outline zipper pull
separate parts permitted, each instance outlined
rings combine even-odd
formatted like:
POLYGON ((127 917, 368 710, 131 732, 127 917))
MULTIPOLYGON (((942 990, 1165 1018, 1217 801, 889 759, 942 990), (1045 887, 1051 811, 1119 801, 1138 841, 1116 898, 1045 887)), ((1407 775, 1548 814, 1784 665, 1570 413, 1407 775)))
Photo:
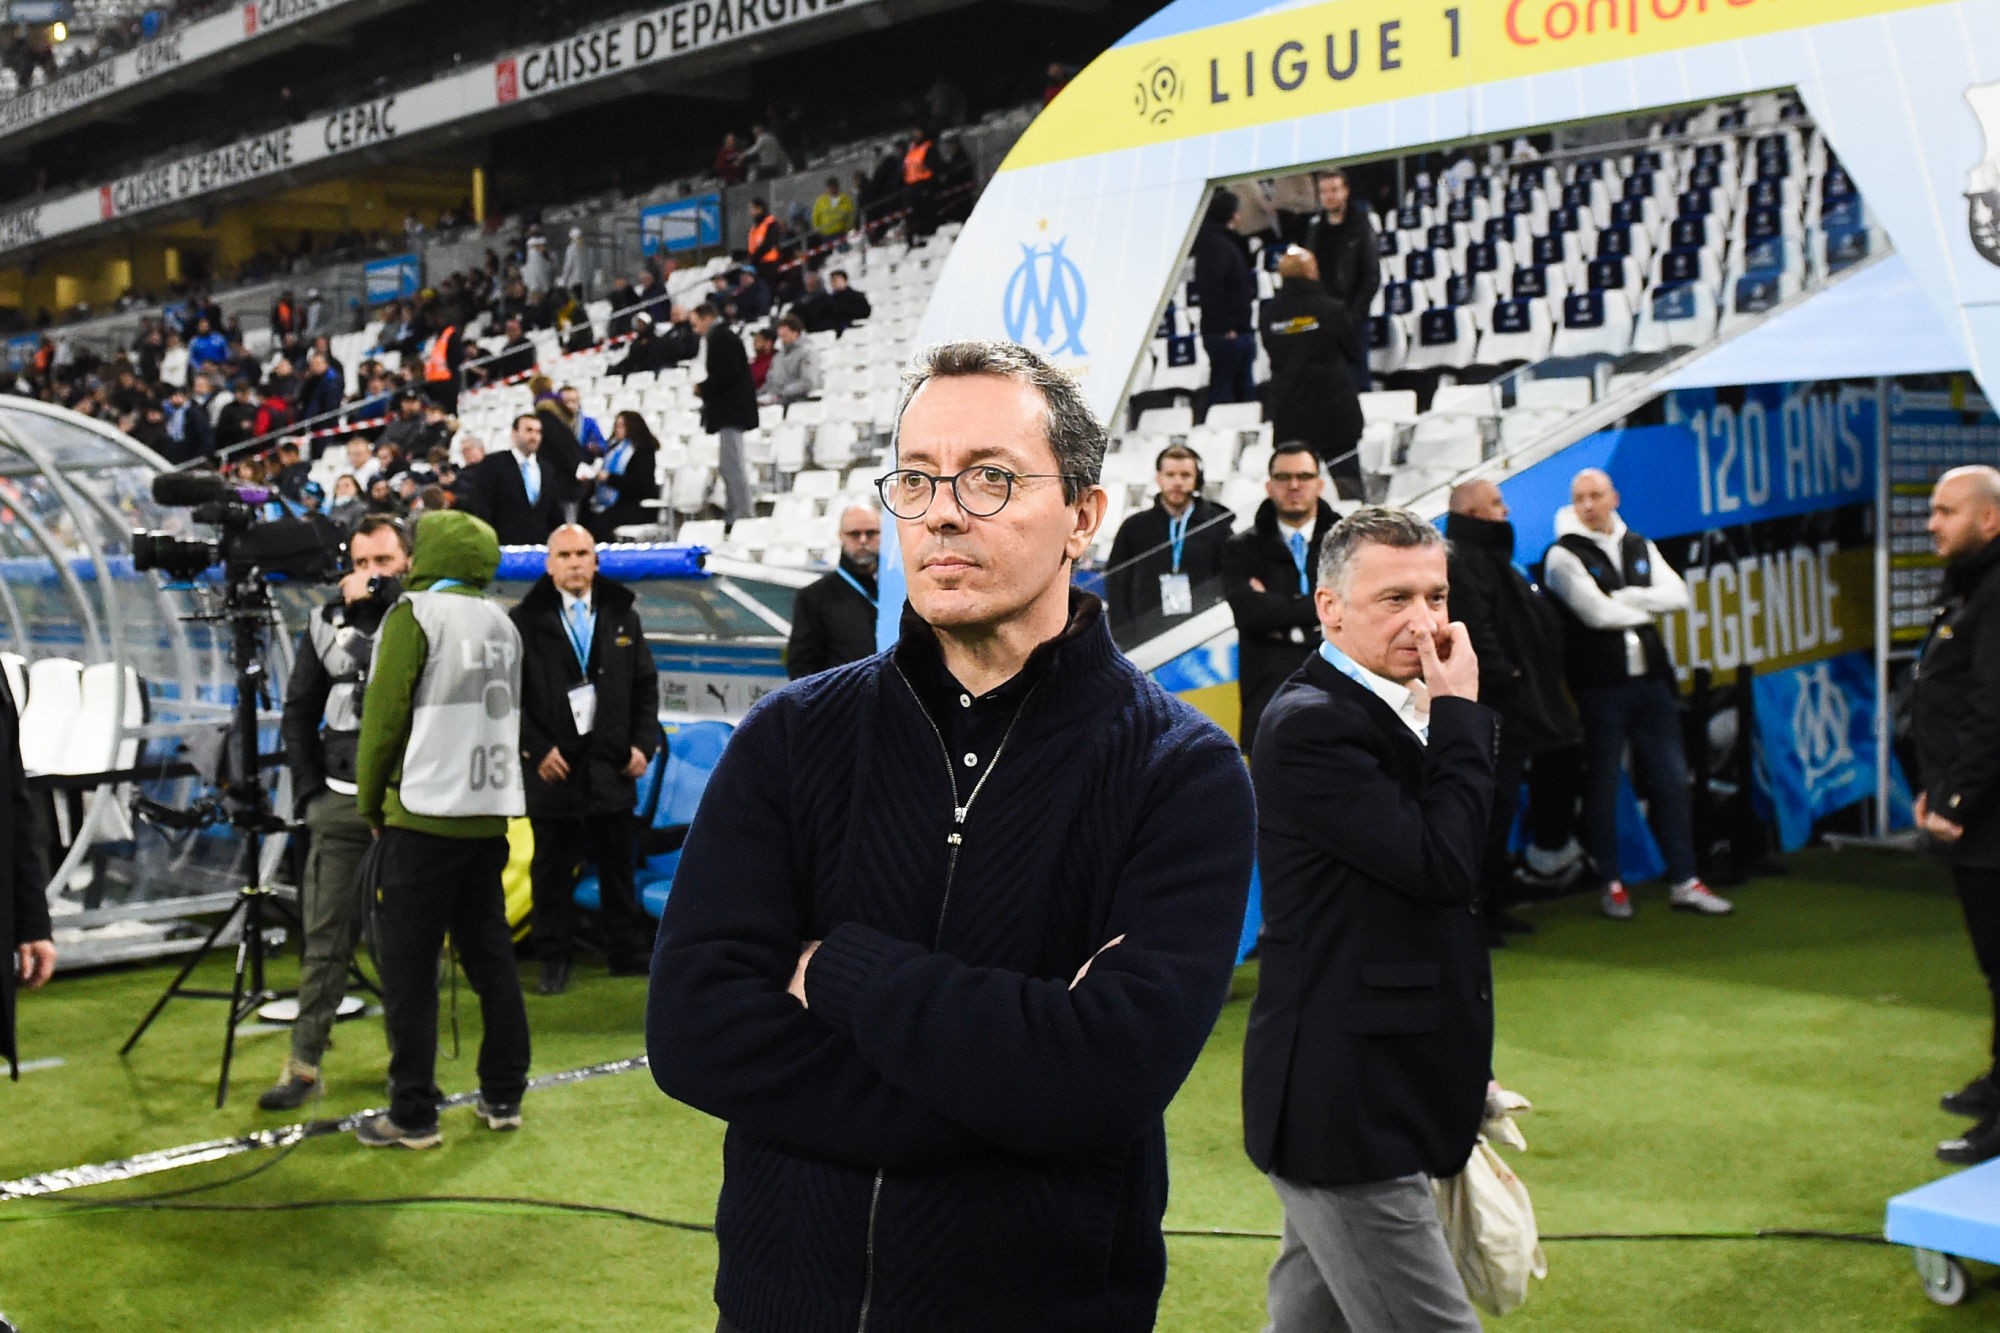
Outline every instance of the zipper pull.
POLYGON ((947 841, 948 845, 956 847, 962 844, 962 838, 960 833, 954 831, 948 835, 947 841))
POLYGON ((954 820, 956 824, 962 825, 967 817, 968 807, 960 806, 954 808, 954 820))

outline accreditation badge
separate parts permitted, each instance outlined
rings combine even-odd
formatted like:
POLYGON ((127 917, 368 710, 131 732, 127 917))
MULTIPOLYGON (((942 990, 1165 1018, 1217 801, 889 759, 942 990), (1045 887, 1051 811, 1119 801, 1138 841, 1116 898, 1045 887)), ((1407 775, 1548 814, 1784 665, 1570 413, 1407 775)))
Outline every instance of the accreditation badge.
POLYGON ((1171 617, 1191 615, 1195 609, 1189 575, 1183 573, 1159 574, 1160 597, 1163 615, 1171 617))

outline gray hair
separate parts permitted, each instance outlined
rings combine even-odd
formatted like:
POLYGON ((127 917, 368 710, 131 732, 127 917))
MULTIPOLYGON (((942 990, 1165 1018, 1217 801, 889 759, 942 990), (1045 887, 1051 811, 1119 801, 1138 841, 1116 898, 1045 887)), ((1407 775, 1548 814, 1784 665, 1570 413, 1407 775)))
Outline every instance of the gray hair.
POLYGON ((1445 546, 1444 536, 1435 526, 1408 510, 1378 506, 1367 506, 1356 510, 1336 525, 1323 542, 1317 574, 1317 585, 1332 589, 1339 596, 1345 597, 1354 554, 1363 546, 1373 544, 1405 549, 1445 546))
POLYGON ((1106 429, 1091 410, 1075 380, 1043 356, 1017 343, 995 340, 968 340, 933 345, 918 352, 904 370, 897 409, 894 447, 899 448, 901 419, 917 392, 932 379, 990 375, 1018 380, 1033 386, 1045 400, 1044 428, 1059 471, 1064 475, 1064 501, 1075 504, 1088 488, 1098 484, 1108 441, 1106 429))

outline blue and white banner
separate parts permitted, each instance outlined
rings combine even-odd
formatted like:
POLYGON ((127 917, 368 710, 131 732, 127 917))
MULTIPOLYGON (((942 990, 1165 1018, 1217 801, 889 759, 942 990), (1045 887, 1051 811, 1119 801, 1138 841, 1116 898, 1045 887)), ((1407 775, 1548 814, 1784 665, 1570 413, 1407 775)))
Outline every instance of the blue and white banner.
POLYGON ((423 264, 421 254, 411 253, 367 263, 363 268, 367 305, 374 306, 393 301, 414 298, 422 288, 423 264))
MULTIPOLYGON (((1805 847, 1816 820, 1875 796, 1877 766, 1874 659, 1872 651, 1851 652, 1754 678, 1758 780, 1786 852, 1805 847)), ((1891 755, 1891 825, 1908 825, 1911 816, 1908 783, 1891 755)))
POLYGON ((40 346, 42 335, 34 333, 14 336, 8 339, 5 344, 6 367, 10 370, 21 370, 31 365, 40 346))
POLYGON ((722 242, 722 202, 720 194, 709 194, 643 209, 640 214, 641 252, 648 255, 717 248, 722 242))

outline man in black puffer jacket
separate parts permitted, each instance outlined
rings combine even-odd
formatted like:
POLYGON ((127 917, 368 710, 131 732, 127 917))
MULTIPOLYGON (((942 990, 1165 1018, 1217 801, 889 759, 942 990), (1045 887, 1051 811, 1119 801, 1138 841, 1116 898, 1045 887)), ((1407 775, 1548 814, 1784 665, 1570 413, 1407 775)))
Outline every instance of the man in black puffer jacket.
POLYGON ((1270 417, 1275 441, 1307 444, 1326 467, 1344 499, 1363 499, 1361 467, 1356 448, 1365 426, 1350 367, 1355 358, 1365 358, 1366 351, 1359 324, 1347 307, 1327 294, 1319 281, 1316 261, 1310 252, 1293 247, 1279 260, 1280 288, 1261 310, 1261 332, 1271 363, 1270 417))
POLYGON ((1514 565, 1515 536, 1506 502, 1494 482, 1482 480, 1463 483, 1451 493, 1446 535, 1450 543, 1450 603, 1454 617, 1465 624, 1480 665, 1480 700, 1501 715, 1495 793, 1483 869, 1483 899, 1490 943, 1499 943, 1499 932, 1530 933, 1531 925, 1500 910, 1496 895, 1509 879, 1508 841, 1519 803, 1519 790, 1533 757, 1581 745, 1581 725, 1564 684, 1561 614, 1514 565))
POLYGON ((955 343, 928 349, 899 424, 897 466, 881 487, 897 526, 910 597, 896 649, 794 682, 753 706, 716 766, 691 829, 660 928, 648 1014, 650 1068, 664 1091, 729 1122, 716 1224, 721 1328, 753 1333, 1140 1333, 1153 1327, 1167 1259, 1160 1228, 1168 1188, 1162 1113, 1197 1057, 1228 988, 1253 856, 1254 818, 1247 774, 1226 735, 1142 675, 1113 645, 1098 601, 1068 586, 1106 511, 1098 476, 1105 436, 1073 383, 1037 353, 1008 343, 955 343))
POLYGON ((633 823, 636 779, 644 773, 660 742, 657 671, 628 587, 597 574, 596 543, 580 525, 557 527, 548 540, 547 571, 511 613, 522 640, 521 757, 535 848, 532 870, 534 939, 542 994, 561 994, 568 982, 577 921, 573 895, 582 861, 592 859, 599 874, 601 936, 613 975, 640 975, 646 970, 652 935, 635 897, 633 823))

